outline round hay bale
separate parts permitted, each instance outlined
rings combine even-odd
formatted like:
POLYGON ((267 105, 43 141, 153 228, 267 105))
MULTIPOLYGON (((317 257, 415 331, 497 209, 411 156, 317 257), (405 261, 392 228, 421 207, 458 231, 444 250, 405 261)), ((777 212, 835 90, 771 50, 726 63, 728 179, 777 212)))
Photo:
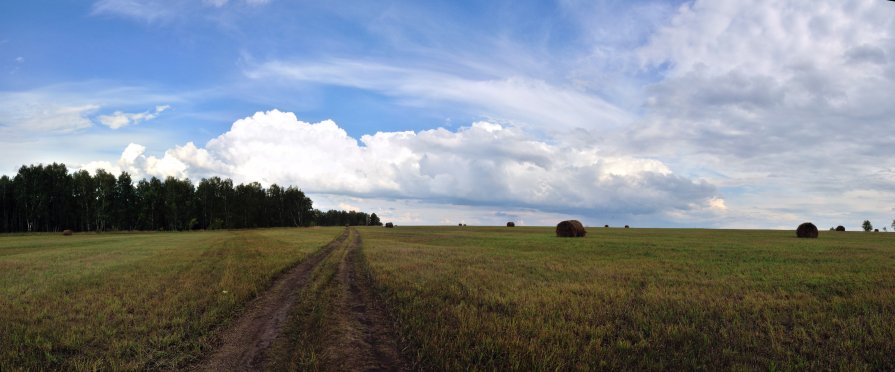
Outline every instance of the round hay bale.
POLYGON ((62 232, 64 236, 69 236, 73 235, 73 231, 69 229, 67 229, 62 232))
POLYGON ((835 228, 835 231, 838 231, 843 232, 847 230, 843 227, 845 226, 840 225, 835 228))
POLYGON ((583 237, 586 235, 586 231, 583 226, 579 221, 575 220, 567 220, 559 223, 556 228, 556 233, 557 237, 583 237))
POLYGON ((605 227, 603 228, 609 228, 609 225, 607 224, 603 226, 605 227))
POLYGON ((386 228, 394 228, 394 224, 391 222, 387 222, 385 225, 386 228))
POLYGON ((625 225, 624 228, 628 229, 629 227, 630 229, 629 225, 625 225))
POLYGON ((513 222, 507 222, 506 226, 509 227, 515 227, 515 223, 513 222))
POLYGON ((818 230, 814 223, 806 222, 799 225, 796 231, 797 237, 802 238, 818 238, 818 230))

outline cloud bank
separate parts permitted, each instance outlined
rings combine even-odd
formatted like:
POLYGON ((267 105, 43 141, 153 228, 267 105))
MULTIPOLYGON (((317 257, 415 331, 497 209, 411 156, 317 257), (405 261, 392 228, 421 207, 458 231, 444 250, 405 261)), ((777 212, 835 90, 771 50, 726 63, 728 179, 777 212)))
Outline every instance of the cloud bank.
POLYGON ((595 216, 622 215, 658 215, 693 212, 706 213, 723 212, 724 205, 713 185, 675 175, 663 162, 652 159, 604 155, 598 149, 540 140, 519 128, 481 122, 453 131, 440 128, 415 132, 380 132, 357 139, 351 137, 333 121, 308 123, 298 120, 294 114, 273 110, 237 120, 227 132, 211 140, 202 148, 190 143, 170 149, 160 158, 145 155, 145 148, 136 144, 129 145, 117 163, 93 163, 85 165, 84 169, 107 168, 115 171, 126 170, 137 176, 169 176, 198 178, 217 175, 232 178, 237 182, 260 181, 265 184, 295 184, 310 193, 352 196, 363 199, 415 200, 438 204, 521 208, 595 216))
POLYGON ((785 227, 806 220, 855 228, 864 218, 892 220, 879 206, 895 203, 895 134, 892 130, 895 111, 887 93, 895 84, 895 14, 891 2, 863 1, 820 2, 812 1, 775 2, 696 1, 683 4, 635 53, 643 67, 655 71, 661 78, 645 88, 645 114, 638 124, 625 130, 619 147, 638 149, 642 155, 661 159, 693 175, 704 177, 719 187, 736 213, 724 225, 785 227))

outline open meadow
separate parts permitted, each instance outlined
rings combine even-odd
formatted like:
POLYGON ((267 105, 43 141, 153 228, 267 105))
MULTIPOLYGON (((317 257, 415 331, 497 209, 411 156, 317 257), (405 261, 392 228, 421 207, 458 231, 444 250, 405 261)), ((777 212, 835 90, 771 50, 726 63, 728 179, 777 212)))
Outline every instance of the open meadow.
POLYGON ((362 228, 365 255, 378 291, 384 296, 398 322, 410 363, 421 369, 545 370, 568 369, 850 369, 895 370, 895 234, 822 231, 819 239, 797 239, 792 231, 589 228, 586 238, 555 238, 552 228, 514 228, 402 227, 393 229, 362 228))
MULTIPOLYGON (((556 238, 551 227, 407 227, 389 229, 379 227, 245 230, 174 233, 37 234, 0 236, 0 369, 187 369, 206 359, 201 369, 214 370, 218 360, 240 358, 221 346, 221 332, 235 329, 240 337, 269 337, 249 360, 264 368, 346 370, 392 367, 417 370, 698 369, 895 369, 895 234, 821 231, 819 239, 796 239, 793 231, 589 228, 585 238, 556 238), (282 323, 265 325, 261 336, 240 329, 253 327, 262 311, 288 311, 282 323), (267 296, 269 305, 245 308, 251 298, 267 296)), ((230 349, 247 349, 234 337, 230 349)))
POLYGON ((190 364, 210 349, 215 329, 227 323, 246 301, 267 288, 273 277, 323 246, 342 232, 342 228, 296 229, 270 229, 177 233, 82 233, 67 237, 60 234, 0 235, 0 371, 14 367, 36 369, 118 370, 125 369, 172 369, 190 364))

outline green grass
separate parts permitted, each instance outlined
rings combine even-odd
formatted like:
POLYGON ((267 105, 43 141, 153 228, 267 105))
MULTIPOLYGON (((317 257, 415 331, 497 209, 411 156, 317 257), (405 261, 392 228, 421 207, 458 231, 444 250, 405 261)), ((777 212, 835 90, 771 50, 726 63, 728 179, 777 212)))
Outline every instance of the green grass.
POLYGON ((208 351, 214 341, 214 331, 233 318, 246 302, 268 286, 274 277, 336 237, 343 228, 273 229, 217 232, 76 234, 65 238, 62 234, 12 235, 0 236, 0 371, 12 368, 37 369, 167 369, 185 366, 208 351))
POLYGON ((792 231, 768 231, 589 228, 586 239, 554 238, 552 228, 507 228, 401 227, 393 229, 363 228, 364 252, 378 290, 399 322, 406 353, 417 368, 458 370, 653 369, 895 369, 895 234, 822 231, 819 239, 796 239, 792 231))

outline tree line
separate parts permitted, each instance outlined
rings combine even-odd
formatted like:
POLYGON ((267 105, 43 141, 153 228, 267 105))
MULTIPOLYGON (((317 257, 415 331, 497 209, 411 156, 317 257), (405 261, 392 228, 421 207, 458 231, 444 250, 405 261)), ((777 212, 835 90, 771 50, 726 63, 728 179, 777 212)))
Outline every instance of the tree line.
POLYGON ((355 225, 381 225, 377 215, 353 211, 330 210, 325 212, 313 208, 312 200, 295 186, 283 187, 274 184, 265 189, 257 182, 234 185, 233 180, 216 177, 204 178, 195 185, 188 179, 168 177, 163 180, 153 177, 135 182, 126 171, 117 176, 100 169, 93 175, 83 169, 69 174, 65 164, 22 166, 14 177, 0 176, 0 233, 17 232, 52 232, 65 230, 88 231, 158 230, 175 231, 206 229, 355 225))

